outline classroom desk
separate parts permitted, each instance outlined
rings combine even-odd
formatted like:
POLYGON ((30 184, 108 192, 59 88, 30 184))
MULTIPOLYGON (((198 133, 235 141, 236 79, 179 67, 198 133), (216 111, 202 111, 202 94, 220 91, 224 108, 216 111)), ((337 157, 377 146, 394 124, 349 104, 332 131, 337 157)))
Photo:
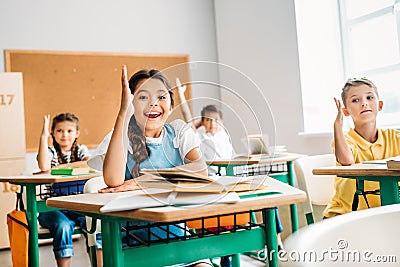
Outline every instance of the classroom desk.
MULTIPOLYGON (((270 156, 272 157, 264 158, 257 160, 229 159, 225 160, 224 159, 212 161, 207 161, 207 165, 218 167, 218 172, 220 174, 221 168, 225 168, 227 176, 235 176, 235 168, 239 166, 249 166, 253 167, 260 166, 272 166, 280 164, 286 164, 286 171, 280 171, 276 172, 272 170, 266 174, 278 180, 286 183, 292 186, 296 185, 295 184, 294 173, 293 161, 305 155, 300 154, 290 153, 280 154, 270 156)), ((290 207, 291 220, 292 230, 293 233, 298 230, 298 221, 297 208, 296 204, 291 204, 290 207)))
POLYGON ((38 236, 37 213, 47 211, 54 210, 54 208, 48 208, 45 204, 45 202, 37 199, 36 185, 39 185, 52 183, 76 181, 85 180, 95 177, 100 176, 102 173, 92 173, 94 174, 72 176, 43 174, 39 175, 11 176, 4 177, 0 177, 0 182, 8 182, 13 184, 17 184, 26 188, 26 203, 25 203, 27 219, 30 234, 29 237, 29 266, 34 267, 39 266, 39 257, 38 236))
POLYGON ((318 175, 336 175, 339 177, 348 178, 357 180, 357 188, 363 188, 364 181, 374 181, 379 182, 380 191, 381 205, 388 205, 393 204, 400 203, 399 192, 400 170, 388 170, 386 164, 367 164, 362 163, 349 166, 335 166, 329 167, 317 168, 313 170, 313 174, 318 175))
MULTIPOLYGON (((47 200, 47 205, 51 207, 60 208, 76 211, 101 220, 103 245, 103 252, 104 266, 163 266, 202 259, 218 257, 254 250, 262 250, 267 245, 268 251, 277 251, 276 229, 274 207, 278 205, 301 202, 306 200, 306 195, 303 191, 273 179, 268 179, 268 188, 254 192, 241 193, 241 200, 233 204, 215 204, 179 207, 172 206, 107 213, 102 213, 98 210, 109 201, 119 196, 125 195, 130 192, 102 194, 97 193, 51 198, 47 200), (134 247, 122 248, 121 233, 119 222, 131 219, 150 221, 157 223, 175 223, 236 213, 257 211, 262 210, 265 224, 249 229, 240 229, 226 233, 187 239, 134 247)), ((269 266, 278 266, 278 260, 277 253, 271 253, 273 257, 269 258, 269 266)), ((233 262, 234 266, 240 266, 240 262, 233 262)))

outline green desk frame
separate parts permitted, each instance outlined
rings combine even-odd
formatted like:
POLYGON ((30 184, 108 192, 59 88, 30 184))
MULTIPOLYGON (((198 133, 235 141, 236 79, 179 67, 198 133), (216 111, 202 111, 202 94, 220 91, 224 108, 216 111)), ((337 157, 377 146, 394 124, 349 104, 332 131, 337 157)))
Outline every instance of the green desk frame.
POLYGON ((387 205, 396 204, 400 203, 399 189, 399 185, 400 177, 390 176, 360 176, 354 177, 346 176, 346 178, 356 179, 357 183, 357 189, 362 189, 363 191, 364 185, 364 181, 374 181, 379 182, 380 192, 381 204, 382 206, 387 205))
MULTIPOLYGON (((36 186, 42 184, 22 183, 17 183, 21 186, 26 187, 26 213, 29 230, 29 266, 39 266, 39 248, 38 239, 43 238, 49 238, 49 236, 40 236, 38 232, 37 215, 38 212, 45 212, 59 209, 46 206, 46 201, 38 201, 36 197, 36 186)), ((92 266, 96 266, 96 256, 95 247, 90 247, 90 254, 92 266)), ((75 229, 74 234, 82 233, 83 229, 75 229)), ((96 229, 91 229, 87 232, 94 232, 96 229)))
MULTIPOLYGON (((194 261, 202 259, 213 258, 233 254, 238 255, 242 252, 254 250, 263 250, 267 245, 270 251, 278 251, 276 237, 275 212, 273 208, 262 210, 265 223, 265 229, 258 227, 250 229, 245 229, 230 233, 213 236, 209 236, 181 241, 172 241, 168 243, 145 246, 123 248, 122 245, 120 222, 127 222, 126 218, 115 217, 111 215, 103 215, 81 212, 88 216, 101 220, 103 248, 103 267, 122 267, 135 265, 133 266, 162 266, 194 261), (163 256, 152 257, 148 255, 161 255, 163 256)), ((279 267, 277 253, 270 253, 271 258, 268 258, 268 266, 273 267, 279 267)), ((232 262, 233 267, 240 267, 240 260, 237 256, 232 262)))
MULTIPOLYGON (((39 267, 39 251, 38 238, 48 238, 48 234, 39 235, 37 221, 37 213, 55 210, 58 209, 46 206, 46 202, 43 200, 37 200, 36 186, 38 186, 55 182, 65 182, 89 179, 101 175, 100 173, 96 173, 92 174, 75 176, 56 176, 48 175, 42 176, 38 175, 16 176, 4 177, 0 177, 0 182, 7 182, 19 185, 26 189, 26 213, 29 230, 29 267, 39 267)), ((95 248, 90 248, 91 260, 93 266, 97 265, 96 264, 95 248)), ((83 229, 76 229, 73 233, 82 233, 83 229)), ((91 232, 95 231, 94 227, 92 227, 91 232)))
MULTIPOLYGON (((105 213, 100 213, 100 208, 111 200, 127 193, 103 194, 98 193, 49 198, 46 202, 48 206, 76 211, 90 217, 101 220, 103 244, 103 262, 105 267, 148 266, 155 266, 168 265, 241 253, 254 250, 267 250, 268 267, 275 267, 279 265, 277 251, 276 225, 274 208, 278 203, 289 204, 306 201, 306 194, 298 189, 273 179, 268 179, 267 184, 271 191, 252 193, 240 193, 240 202, 232 204, 198 205, 190 207, 190 211, 177 207, 165 207, 142 209, 105 213), (263 222, 252 227, 210 236, 198 237, 164 243, 152 244, 148 246, 122 247, 120 223, 129 220, 153 221, 159 223, 169 223, 176 224, 181 222, 229 215, 233 213, 250 213, 262 210, 263 222), (154 257, 148 255, 158 255, 154 257)), ((232 263, 234 267, 241 266, 238 256, 232 263)))
POLYGON ((318 175, 337 175, 335 176, 356 180, 357 189, 364 189, 364 181, 374 181, 379 183, 381 203, 382 206, 387 205, 400 203, 399 190, 400 174, 400 170, 388 170, 385 164, 374 164, 360 163, 355 165, 347 166, 335 166, 329 167, 317 168, 313 170, 313 174, 318 175))
MULTIPOLYGON (((272 173, 269 176, 280 181, 288 184, 292 186, 294 186, 295 185, 293 161, 287 161, 286 164, 287 168, 287 172, 272 173)), ((235 176, 235 167, 244 166, 249 166, 248 164, 240 163, 238 164, 233 161, 228 164, 218 164, 210 163, 210 166, 214 166, 218 167, 218 169, 217 173, 221 173, 221 169, 225 167, 226 175, 229 176, 235 176)), ((292 231, 293 233, 297 231, 298 229, 298 224, 297 205, 295 204, 291 204, 290 207, 291 221, 292 231)), ((281 162, 277 163, 275 164, 284 164, 281 162)))

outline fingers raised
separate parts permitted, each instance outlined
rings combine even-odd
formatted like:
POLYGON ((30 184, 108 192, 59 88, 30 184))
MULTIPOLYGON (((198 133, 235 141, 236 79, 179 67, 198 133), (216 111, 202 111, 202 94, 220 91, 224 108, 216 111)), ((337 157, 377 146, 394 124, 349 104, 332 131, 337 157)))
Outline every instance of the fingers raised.
POLYGON ((129 85, 127 75, 127 69, 126 65, 122 65, 121 81, 122 83, 123 88, 129 88, 129 85))
POLYGON ((341 105, 340 100, 339 100, 335 98, 334 99, 334 100, 336 104, 338 111, 341 112, 341 105))

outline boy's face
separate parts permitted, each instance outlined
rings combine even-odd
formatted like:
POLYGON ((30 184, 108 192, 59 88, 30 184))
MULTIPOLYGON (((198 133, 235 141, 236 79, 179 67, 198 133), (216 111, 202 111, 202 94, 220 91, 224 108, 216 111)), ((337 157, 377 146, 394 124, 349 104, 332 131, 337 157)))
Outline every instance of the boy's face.
POLYGON ((222 122, 220 116, 218 112, 206 112, 204 117, 202 120, 202 125, 205 127, 206 133, 209 133, 213 135, 220 130, 220 125, 222 122))
POLYGON ((138 124, 144 131, 146 136, 151 137, 159 137, 161 130, 172 110, 170 94, 169 93, 162 82, 157 79, 147 79, 138 83, 137 88, 135 91, 134 96, 133 105, 135 110, 134 113, 138 124))
POLYGON ((346 98, 345 108, 343 108, 343 113, 347 116, 351 116, 353 120, 355 125, 363 123, 374 122, 376 121, 376 117, 379 111, 382 110, 383 102, 379 100, 375 90, 375 89, 363 84, 357 86, 353 86, 348 90, 346 98))

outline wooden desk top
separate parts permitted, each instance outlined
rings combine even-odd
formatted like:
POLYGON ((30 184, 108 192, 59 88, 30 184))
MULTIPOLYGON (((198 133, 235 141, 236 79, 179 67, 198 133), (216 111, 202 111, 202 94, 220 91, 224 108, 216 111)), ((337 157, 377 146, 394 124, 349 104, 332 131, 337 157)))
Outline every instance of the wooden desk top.
MULTIPOLYGON (((256 191, 257 196, 253 197, 243 198, 239 202, 232 204, 217 204, 179 207, 169 206, 164 207, 140 209, 128 211, 105 213, 100 213, 100 208, 111 200, 119 196, 123 196, 129 194, 134 194, 133 190, 130 192, 99 194, 99 193, 75 195, 51 198, 47 200, 46 204, 51 207, 61 208, 85 213, 111 215, 114 216, 134 219, 161 222, 171 222, 198 218, 203 217, 220 215, 259 209, 302 202, 306 200, 306 195, 303 191, 271 178, 267 178, 268 189, 256 191), (262 195, 262 192, 267 192, 269 191, 282 192, 277 194, 262 195)), ((240 195, 248 195, 252 192, 240 193, 240 195)))
POLYGON ((258 159, 254 160, 253 159, 249 160, 243 159, 223 159, 211 161, 207 161, 206 163, 212 165, 246 165, 261 164, 282 163, 293 161, 305 155, 300 154, 290 153, 289 153, 284 153, 286 154, 282 154, 272 155, 267 158, 258 159))
POLYGON ((400 170, 388 170, 386 164, 369 164, 359 163, 361 164, 356 164, 348 166, 340 166, 324 167, 313 169, 313 175, 333 175, 350 177, 353 176, 391 176, 400 177, 400 170))
POLYGON ((101 176, 102 174, 101 172, 97 172, 95 173, 91 173, 83 175, 56 175, 46 174, 32 175, 10 176, 0 176, 0 182, 20 183, 35 184, 53 183, 74 181, 85 180, 95 177, 101 176))

